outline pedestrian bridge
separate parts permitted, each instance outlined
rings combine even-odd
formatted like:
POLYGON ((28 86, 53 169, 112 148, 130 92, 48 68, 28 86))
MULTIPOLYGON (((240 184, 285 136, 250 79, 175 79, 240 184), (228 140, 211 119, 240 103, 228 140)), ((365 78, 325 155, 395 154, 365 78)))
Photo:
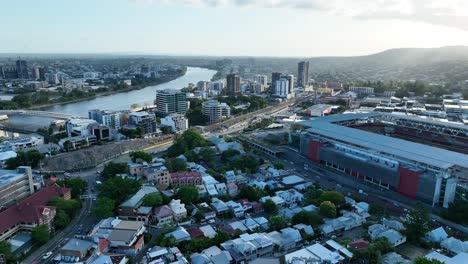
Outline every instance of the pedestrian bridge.
POLYGON ((0 110, 0 116, 3 115, 11 116, 12 115, 18 115, 31 116, 44 117, 58 119, 66 120, 72 118, 85 118, 85 117, 60 113, 42 111, 32 110, 0 110))

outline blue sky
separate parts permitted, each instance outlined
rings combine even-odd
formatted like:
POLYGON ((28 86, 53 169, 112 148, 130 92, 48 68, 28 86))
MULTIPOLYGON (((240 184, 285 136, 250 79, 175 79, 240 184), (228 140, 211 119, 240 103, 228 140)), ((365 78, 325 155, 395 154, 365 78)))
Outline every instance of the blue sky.
POLYGON ((390 48, 407 47, 436 47, 448 45, 468 45, 468 4, 461 0, 250 0, 23 0, 3 1, 1 22, 4 26, 0 38, 0 53, 79 53, 128 52, 155 54, 188 55, 238 55, 261 56, 340 56, 369 54, 390 48))

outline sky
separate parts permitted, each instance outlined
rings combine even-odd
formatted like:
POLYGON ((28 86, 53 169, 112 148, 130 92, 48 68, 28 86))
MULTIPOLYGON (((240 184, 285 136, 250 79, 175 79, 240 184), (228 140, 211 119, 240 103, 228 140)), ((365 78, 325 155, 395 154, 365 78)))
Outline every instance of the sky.
POLYGON ((2 1, 0 21, 3 25, 0 37, 0 53, 125 53, 171 55, 254 56, 308 57, 325 56, 350 56, 371 54, 392 48, 418 47, 425 48, 458 45, 468 45, 468 1, 464 0, 39 0, 2 1))

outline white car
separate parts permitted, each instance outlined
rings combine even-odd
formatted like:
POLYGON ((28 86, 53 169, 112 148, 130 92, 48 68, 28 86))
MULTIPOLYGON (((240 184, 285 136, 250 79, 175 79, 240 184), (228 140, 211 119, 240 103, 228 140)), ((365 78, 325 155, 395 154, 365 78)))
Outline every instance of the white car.
POLYGON ((49 258, 53 253, 49 251, 50 252, 48 252, 41 258, 44 260, 49 258))

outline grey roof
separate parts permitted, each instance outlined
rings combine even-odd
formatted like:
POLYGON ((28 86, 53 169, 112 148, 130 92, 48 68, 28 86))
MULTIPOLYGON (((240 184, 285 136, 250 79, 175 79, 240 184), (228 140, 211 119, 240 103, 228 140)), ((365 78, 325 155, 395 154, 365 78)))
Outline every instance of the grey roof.
POLYGON ((15 181, 19 178, 24 176, 24 174, 23 173, 19 173, 14 170, 0 170, 0 187, 2 187, 5 185, 7 185, 14 181, 15 181))
POLYGON ((78 251, 82 253, 83 254, 89 250, 93 245, 93 242, 85 240, 77 239, 73 238, 69 240, 67 244, 64 245, 61 249, 61 250, 74 251, 78 251))
POLYGON ((148 194, 160 192, 154 187, 150 186, 143 186, 138 192, 129 199, 121 204, 122 207, 131 207, 135 208, 141 205, 143 198, 148 194))
POLYGON ((390 137, 369 132, 324 122, 318 121, 311 124, 310 132, 334 139, 340 141, 353 144, 361 147, 394 156, 400 157, 445 169, 447 169, 455 165, 466 168, 468 168, 468 155, 430 146, 390 137))
POLYGON ((128 243, 133 239, 136 234, 136 232, 131 230, 125 230, 115 229, 117 230, 112 230, 108 238, 109 241, 120 241, 128 243))

